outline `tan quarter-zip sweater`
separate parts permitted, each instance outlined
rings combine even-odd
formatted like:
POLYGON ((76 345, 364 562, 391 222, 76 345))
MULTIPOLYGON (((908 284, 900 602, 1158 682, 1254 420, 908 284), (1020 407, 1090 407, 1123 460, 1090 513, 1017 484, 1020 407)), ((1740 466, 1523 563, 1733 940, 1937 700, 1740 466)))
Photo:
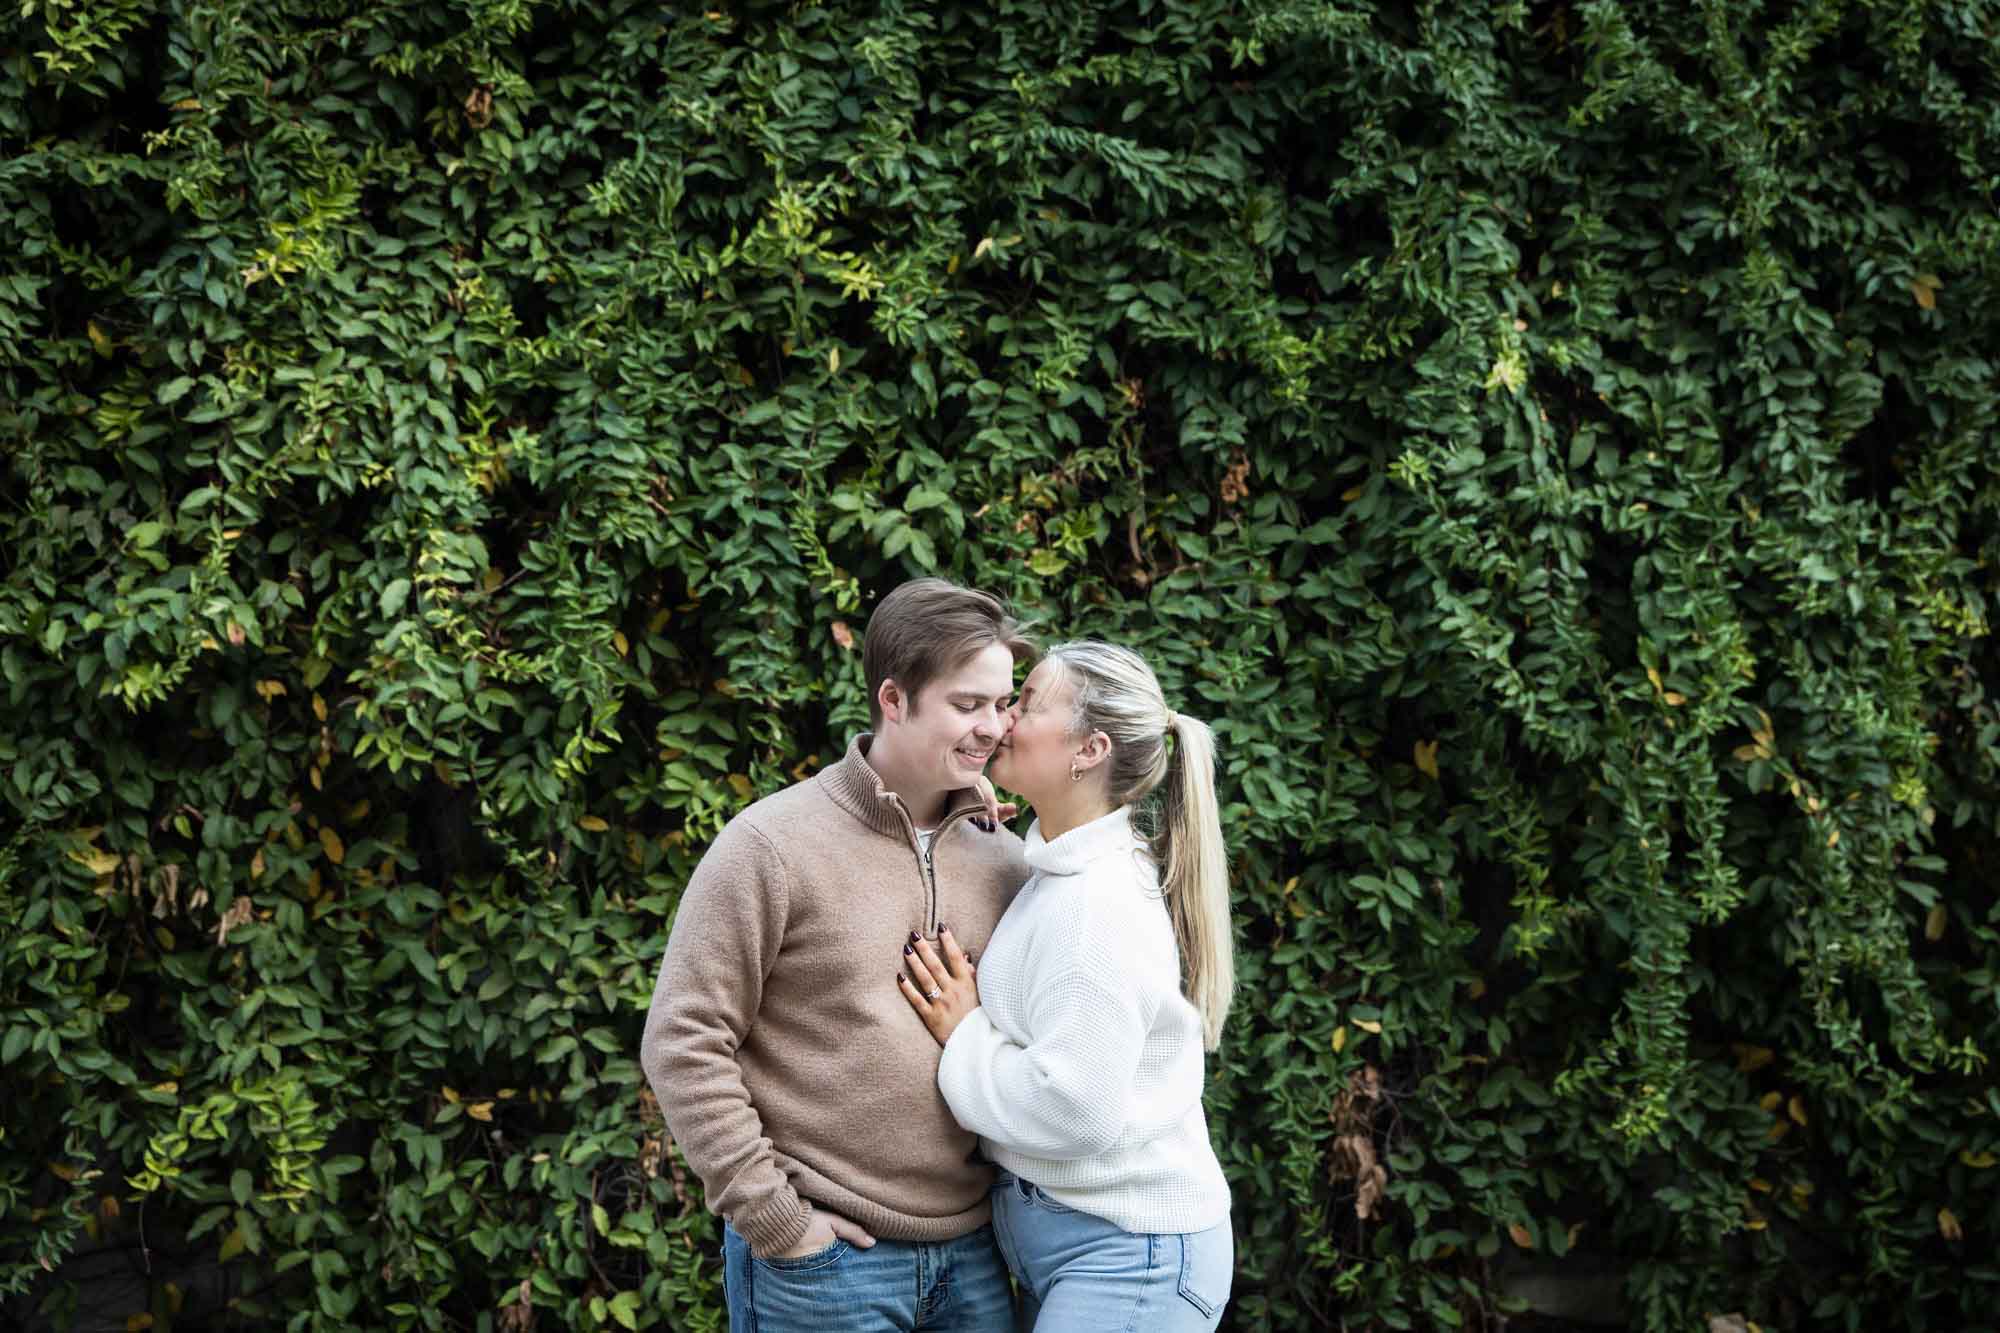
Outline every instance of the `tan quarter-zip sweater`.
POLYGON ((959 1126, 936 1089, 940 1049, 895 985, 909 932, 934 936, 942 920, 969 951, 979 952, 1027 873, 1020 840, 1007 829, 983 832, 970 821, 980 807, 976 792, 955 792, 925 860, 907 811, 864 760, 870 736, 852 740, 844 758, 807 780, 753 804, 727 824, 693 873, 678 906, 644 1031, 641 1061, 673 1137, 703 1183, 708 1204, 766 1257, 798 1243, 815 1204, 849 1217, 880 1238, 930 1242, 961 1236, 987 1221, 991 1168, 974 1157, 978 1139, 959 1126))

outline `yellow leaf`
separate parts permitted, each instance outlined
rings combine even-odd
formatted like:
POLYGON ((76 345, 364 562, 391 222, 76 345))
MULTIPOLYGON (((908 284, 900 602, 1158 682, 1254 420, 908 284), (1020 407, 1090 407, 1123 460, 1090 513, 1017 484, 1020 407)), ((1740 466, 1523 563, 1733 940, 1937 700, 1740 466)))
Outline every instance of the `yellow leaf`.
POLYGON ((1759 1101, 1760 1108, 1769 1113, 1777 1113, 1782 1102, 1782 1094, 1774 1091, 1762 1096, 1759 1101))
POLYGON ((1936 309, 1936 293, 1942 286, 1942 281, 1937 275, 1930 273, 1919 273, 1908 285, 1918 305, 1925 310, 1936 309))
POLYGON ((115 854, 92 847, 82 850, 71 850, 70 857, 85 866, 94 875, 100 877, 110 875, 119 864, 119 859, 115 854))
POLYGON ((169 1080, 152 1085, 149 1090, 156 1093, 172 1095, 178 1092, 178 1082, 173 1080, 169 1080))
POLYGON ((1532 1250, 1536 1247, 1532 1234, 1522 1223, 1509 1224, 1508 1233, 1510 1237, 1518 1247, 1528 1250, 1532 1250))
POLYGON ((253 880, 261 878, 265 868, 264 850, 260 847, 253 856, 249 869, 250 876, 253 880))
POLYGON ((1343 1051, 1347 1038, 1347 1028, 1342 1024, 1334 1029, 1331 1040, 1331 1048, 1334 1053, 1338 1054, 1343 1051))
POLYGON ((668 623, 671 617, 671 610, 663 607, 653 615, 648 624, 648 634, 657 635, 668 623))
POLYGON ((614 631, 613 640, 613 646, 621 657, 629 654, 629 642, 622 631, 614 631))
POLYGON ((189 111, 202 109, 200 99, 191 97, 179 100, 172 104, 172 109, 176 110, 189 111))
POLYGON ((1988 1169, 1994 1166, 1998 1160, 1992 1152, 1983 1151, 1975 1153, 1968 1149, 1960 1151, 1960 1159, 1966 1166, 1978 1170, 1988 1169))
POLYGON ((828 350, 827 367, 829 373, 838 373, 841 363, 840 350, 837 345, 828 350))
POLYGON ((322 722, 326 721, 328 714, 327 706, 323 698, 319 693, 315 692, 312 697, 312 706, 316 719, 322 722))
POLYGON ((434 759, 433 770, 440 782, 449 787, 454 787, 458 784, 451 768, 441 759, 434 759))
POLYGON ((322 774, 320 766, 315 764, 309 769, 309 779, 312 786, 315 790, 320 790, 322 786, 322 774))
POLYGON ((1358 1019, 1354 1021, 1354 1027, 1371 1034, 1380 1034, 1384 1028, 1379 1021, 1358 1019))
POLYGON ((1661 674, 1656 667, 1648 666, 1645 673, 1656 691, 1664 690, 1661 674))
POLYGON ((1802 1126, 1806 1125, 1808 1121, 1805 1106, 1802 1097, 1794 1094, 1788 1101, 1787 1110, 1790 1117, 1794 1122, 1802 1126))
POLYGON ((446 1102, 450 1104, 457 1104, 460 1100, 460 1094, 453 1088, 447 1085, 441 1088, 441 1094, 446 1102))
POLYGON ((50 1164, 49 1169, 51 1173, 66 1181, 75 1181, 80 1173, 79 1168, 67 1163, 58 1162, 50 1164))
POLYGON ((274 679, 265 679, 256 682, 254 688, 257 694, 268 702, 272 699, 285 694, 286 689, 282 682, 274 679))
POLYGON ((467 1104, 465 1110, 467 1115, 472 1119, 489 1123, 492 1119, 492 1109, 493 1103, 488 1101, 467 1104))
POLYGON ((745 774, 730 774, 727 778, 729 785, 741 799, 749 799, 754 789, 750 780, 745 774))
POLYGON ((1771 1048, 1741 1043, 1732 1043, 1731 1048, 1737 1058, 1736 1066, 1739 1072, 1753 1072, 1772 1063, 1776 1056, 1771 1048))
POLYGON ((1686 701, 1685 696, 1679 692, 1670 690, 1664 692, 1663 698, 1667 705, 1677 707, 1683 705, 1686 701))
POLYGON ((1361 498, 1364 492, 1364 486, 1358 485, 1342 492, 1340 498, 1343 502, 1351 503, 1361 498))
POLYGON ((100 357, 108 357, 112 355, 115 345, 111 339, 101 330, 95 321, 88 321, 87 326, 87 333, 92 346, 100 357))
POLYGON ((1961 1224, 1951 1209, 1944 1207, 1937 1211, 1937 1224, 1941 1237, 1950 1242, 1956 1242, 1964 1238, 1961 1224))
POLYGON ((1830 848, 1835 847, 1839 840, 1840 833, 1838 829, 1831 829, 1828 835, 1826 845, 1830 848))
POLYGON ((577 822, 579 827, 589 832, 605 832, 609 827, 608 822, 602 818, 594 815, 586 815, 579 818, 577 822))
POLYGON ((142 1330, 152 1329, 154 1322, 154 1316, 149 1313, 135 1313, 127 1317, 124 1326, 128 1333, 138 1333, 142 1330))
POLYGON ((350 823, 359 822, 368 814, 371 808, 371 801, 364 798, 347 809, 345 816, 346 821, 350 823))
POLYGON ((1941 902, 1932 907, 1927 915, 1924 931, 1925 939, 1934 942, 1943 939, 1948 921, 1948 913, 1945 904, 1941 902))
POLYGON ((1428 742, 1418 741, 1414 747, 1414 761, 1417 768, 1423 773, 1434 780, 1440 776, 1436 759, 1439 743, 1435 741, 1428 742))
POLYGON ((322 826, 319 832, 319 839, 327 857, 334 865, 341 865, 345 860, 345 847, 338 834, 329 826, 322 826))
POLYGON ((1487 985, 1483 978, 1475 978, 1467 985, 1467 994, 1470 999, 1477 1000, 1483 997, 1487 990, 1487 985))
POLYGON ((1752 1177, 1748 1183, 1751 1190, 1761 1193, 1772 1193, 1773 1186, 1770 1182, 1760 1177, 1752 1177))
POLYGON ((1761 747, 1754 745, 1744 745, 1736 748, 1733 752, 1733 757, 1740 762, 1751 762, 1763 756, 1761 747))
POLYGON ((241 1253, 246 1247, 246 1239, 240 1227, 231 1231, 224 1239, 220 1248, 219 1260, 226 1262, 241 1253))

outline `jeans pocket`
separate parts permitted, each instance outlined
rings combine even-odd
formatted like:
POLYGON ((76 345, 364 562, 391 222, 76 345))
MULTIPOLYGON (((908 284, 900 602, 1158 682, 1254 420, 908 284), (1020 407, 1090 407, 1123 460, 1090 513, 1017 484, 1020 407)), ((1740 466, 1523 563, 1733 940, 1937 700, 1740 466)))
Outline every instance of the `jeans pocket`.
POLYGON ((1039 1186, 1030 1185, 1032 1202, 1037 1206, 1052 1214, 1070 1214, 1076 1212, 1074 1208, 1059 1201, 1039 1186))
POLYGON ((802 1256, 765 1258, 753 1256, 754 1262, 765 1268, 783 1273, 810 1273, 829 1267, 838 1262, 848 1250, 848 1242, 837 1237, 829 1246, 802 1256))
POLYGON ((1181 1260, 1177 1286, 1178 1294, 1207 1318, 1214 1318, 1227 1300, 1233 1276, 1233 1239, 1228 1224, 1202 1232, 1179 1235, 1181 1260))

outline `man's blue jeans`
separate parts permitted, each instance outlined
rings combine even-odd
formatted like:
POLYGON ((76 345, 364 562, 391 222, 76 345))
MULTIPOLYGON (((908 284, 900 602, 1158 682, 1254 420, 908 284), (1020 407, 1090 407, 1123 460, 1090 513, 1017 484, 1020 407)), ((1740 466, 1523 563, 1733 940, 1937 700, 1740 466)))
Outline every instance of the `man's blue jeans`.
POLYGON ((731 1227, 724 1226, 725 1289, 732 1333, 885 1333, 890 1330, 947 1333, 1012 1333, 1013 1309, 1009 1276, 988 1225, 948 1242, 923 1243, 881 1240, 866 1250, 837 1239, 830 1248, 796 1259, 763 1259, 753 1256, 746 1241, 731 1227))

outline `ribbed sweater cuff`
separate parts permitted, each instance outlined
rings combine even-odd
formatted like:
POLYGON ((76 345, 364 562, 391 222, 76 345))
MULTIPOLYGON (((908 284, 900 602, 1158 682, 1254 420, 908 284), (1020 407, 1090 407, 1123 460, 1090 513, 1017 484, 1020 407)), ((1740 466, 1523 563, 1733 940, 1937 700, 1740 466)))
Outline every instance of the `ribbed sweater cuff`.
POLYGON ((761 1209, 729 1219, 731 1223, 749 1244, 754 1254, 767 1258, 792 1248, 805 1234, 810 1222, 811 1207, 788 1185, 775 1194, 761 1209))

